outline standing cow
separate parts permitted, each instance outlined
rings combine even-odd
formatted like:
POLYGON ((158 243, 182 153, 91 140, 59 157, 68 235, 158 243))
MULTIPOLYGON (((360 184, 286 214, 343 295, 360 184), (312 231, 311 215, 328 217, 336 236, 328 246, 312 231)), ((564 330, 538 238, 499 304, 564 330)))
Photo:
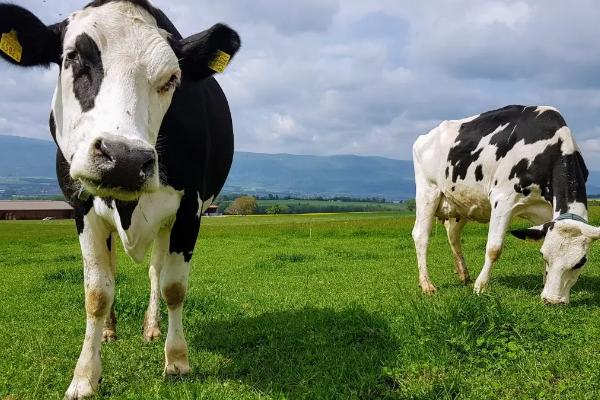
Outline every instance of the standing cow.
POLYGON ((84 261, 86 332, 82 350, 65 398, 74 399, 89 396, 96 391, 101 374, 100 350, 102 339, 115 338, 115 323, 113 303, 116 268, 114 234, 118 234, 127 253, 137 262, 142 262, 149 247, 154 243, 150 268, 151 294, 144 324, 144 338, 151 340, 159 336, 159 298, 161 293, 168 307, 168 331, 165 346, 165 375, 181 375, 189 373, 188 351, 182 323, 182 307, 186 294, 190 264, 200 225, 201 215, 221 190, 230 169, 233 153, 233 135, 231 117, 226 98, 212 74, 221 72, 240 47, 240 39, 236 32, 220 23, 201 33, 184 39, 163 13, 145 0, 96 0, 61 23, 47 26, 27 10, 11 4, 0 4, 0 55, 14 65, 26 67, 55 64, 60 67, 50 118, 50 129, 57 146, 57 172, 62 190, 75 209, 77 229, 84 261))
POLYGON ((586 183, 588 172, 574 139, 561 114, 554 107, 508 106, 469 118, 444 122, 425 135, 419 137, 413 147, 416 187, 416 220, 413 232, 419 270, 419 282, 424 293, 434 293, 436 289, 429 278, 426 263, 427 248, 434 217, 444 220, 457 271, 461 280, 466 283, 470 278, 462 254, 460 236, 467 221, 490 222, 483 269, 475 282, 474 291, 480 293, 485 290, 489 282, 492 266, 501 254, 505 234, 512 218, 518 215, 540 226, 512 232, 518 239, 545 239, 541 251, 545 262, 543 300, 549 304, 568 303, 570 290, 580 275, 591 243, 600 238, 600 229, 588 225, 586 183))

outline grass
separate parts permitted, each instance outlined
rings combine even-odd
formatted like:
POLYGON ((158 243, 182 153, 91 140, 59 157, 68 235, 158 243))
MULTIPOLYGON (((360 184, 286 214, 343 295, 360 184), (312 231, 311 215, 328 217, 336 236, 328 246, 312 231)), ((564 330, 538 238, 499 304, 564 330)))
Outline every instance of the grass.
MULTIPOLYGON (((185 379, 162 378, 163 340, 146 345, 141 339, 141 325, 148 297, 147 268, 133 264, 120 250, 116 302, 118 341, 103 346, 104 373, 98 398, 135 399, 385 399, 599 399, 600 395, 600 246, 593 247, 590 262, 572 293, 572 304, 567 307, 548 307, 540 304, 541 272, 539 245, 508 238, 504 255, 494 270, 491 294, 477 296, 457 281, 443 227, 438 225, 433 234, 430 253, 430 273, 440 292, 431 298, 420 295, 411 231, 414 218, 393 213, 239 217, 205 219, 193 264, 189 294, 185 307, 185 321, 193 374, 185 379)), ((60 399, 69 383, 84 335, 83 289, 78 244, 72 222, 0 222, 0 399, 60 399)), ((476 276, 482 264, 487 226, 471 223, 462 238, 471 275, 476 276)), ((600 208, 592 209, 592 222, 600 224, 600 208)))

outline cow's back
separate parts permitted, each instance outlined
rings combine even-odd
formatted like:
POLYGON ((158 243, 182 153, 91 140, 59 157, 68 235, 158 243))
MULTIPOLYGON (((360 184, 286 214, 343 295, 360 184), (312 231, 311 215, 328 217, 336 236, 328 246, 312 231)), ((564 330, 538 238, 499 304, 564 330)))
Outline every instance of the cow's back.
POLYGON ((560 162, 560 157, 565 153, 577 151, 574 140, 564 120, 558 111, 549 107, 509 106, 495 110, 462 120, 444 122, 427 134, 418 139, 414 147, 415 164, 432 184, 444 194, 443 202, 459 211, 460 215, 482 220, 489 218, 492 197, 508 198, 517 191, 522 198, 521 203, 545 201, 550 205, 552 201, 552 183, 556 176, 553 166, 560 162))

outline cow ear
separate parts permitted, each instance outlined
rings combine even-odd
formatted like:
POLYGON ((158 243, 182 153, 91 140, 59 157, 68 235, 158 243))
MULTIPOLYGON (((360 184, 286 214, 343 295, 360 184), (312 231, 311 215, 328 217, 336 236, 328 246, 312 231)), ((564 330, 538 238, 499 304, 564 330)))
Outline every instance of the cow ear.
POLYGON ((40 66, 47 66, 51 63, 60 63, 62 47, 61 38, 61 30, 62 24, 47 26, 43 23, 33 14, 24 8, 10 4, 0 4, 0 56, 9 62, 23 67, 40 66))
POLYGON ((517 238, 524 240, 531 240, 538 241, 544 239, 548 231, 554 228, 554 222, 550 222, 543 225, 524 229, 515 230, 511 230, 511 234, 517 238))
POLYGON ((178 44, 176 52, 179 58, 184 77, 199 80, 206 78, 214 74, 223 72, 233 57, 239 49, 241 45, 240 37, 235 31, 223 24, 216 24, 208 30, 181 40, 178 44))

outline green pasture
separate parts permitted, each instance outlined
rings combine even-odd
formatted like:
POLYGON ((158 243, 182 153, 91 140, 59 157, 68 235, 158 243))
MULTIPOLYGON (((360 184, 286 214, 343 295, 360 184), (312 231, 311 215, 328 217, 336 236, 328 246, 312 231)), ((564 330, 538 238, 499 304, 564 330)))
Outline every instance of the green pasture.
MULTIPOLYGON (((104 373, 98 398, 139 399, 600 399, 600 244, 596 245, 567 307, 544 307, 539 298, 542 287, 540 245, 508 238, 505 251, 493 274, 491 292, 481 296, 471 294, 472 287, 460 285, 453 272, 453 262, 442 225, 435 227, 430 249, 430 273, 440 292, 432 297, 423 297, 417 284, 417 270, 411 234, 414 217, 395 213, 205 218, 194 258, 189 293, 185 306, 185 323, 193 375, 182 379, 163 379, 163 346, 167 315, 163 315, 163 338, 149 345, 142 342, 141 327, 148 296, 147 267, 136 265, 120 250, 116 296, 118 341, 103 346, 104 373)), ((60 399, 69 383, 84 335, 85 321, 81 263, 75 229, 71 221, 42 222, 0 222, 0 399, 60 399)), ((472 278, 476 277, 483 262, 487 225, 470 224, 462 239, 472 278)), ((600 225, 600 208, 592 209, 592 222, 600 225)))

